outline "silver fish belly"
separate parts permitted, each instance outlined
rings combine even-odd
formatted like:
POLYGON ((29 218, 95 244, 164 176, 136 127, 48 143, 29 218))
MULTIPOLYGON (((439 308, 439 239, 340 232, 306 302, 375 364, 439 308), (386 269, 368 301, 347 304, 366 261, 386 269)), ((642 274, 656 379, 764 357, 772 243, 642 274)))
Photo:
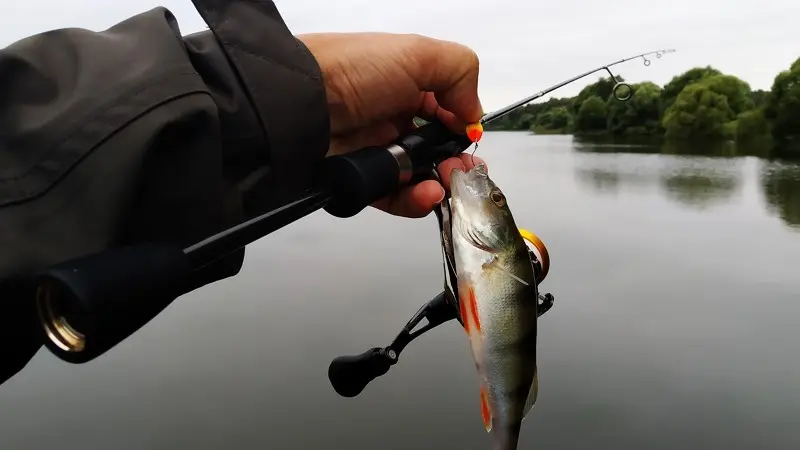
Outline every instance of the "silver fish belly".
POLYGON ((494 434, 495 449, 510 450, 516 448, 521 423, 536 401, 538 386, 536 363, 537 315, 538 294, 533 267, 528 254, 528 248, 518 230, 505 201, 505 197, 480 166, 468 172, 454 171, 451 184, 452 200, 452 244, 459 298, 459 313, 470 342, 470 346, 479 376, 481 409, 486 429, 494 434))

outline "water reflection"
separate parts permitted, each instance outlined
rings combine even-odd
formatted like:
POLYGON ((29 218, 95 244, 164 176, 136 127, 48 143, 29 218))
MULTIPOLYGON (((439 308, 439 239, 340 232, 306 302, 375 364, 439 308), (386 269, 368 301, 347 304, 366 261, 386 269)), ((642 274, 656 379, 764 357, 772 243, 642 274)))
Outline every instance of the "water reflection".
POLYGON ((635 153, 654 154, 661 153, 660 148, 664 141, 656 139, 644 137, 625 137, 625 138, 609 136, 573 136, 573 145, 575 150, 580 152, 595 153, 635 153))
POLYGON ((702 210, 730 202, 741 189, 743 182, 743 170, 744 160, 732 158, 701 158, 689 157, 684 154, 676 155, 681 150, 674 146, 655 147, 651 145, 625 146, 602 144, 593 147, 583 144, 581 157, 576 161, 575 174, 580 185, 600 194, 618 194, 622 193, 643 194, 654 190, 659 192, 669 199, 689 208, 702 210), (662 151, 672 151, 674 157, 648 157, 648 154, 662 154, 662 151), (589 153, 590 147, 599 150, 598 154, 589 153))
POLYGON ((800 229, 800 147, 776 146, 764 141, 756 141, 744 144, 730 142, 716 143, 681 143, 638 137, 625 138, 611 137, 575 137, 575 150, 583 156, 575 168, 578 182, 594 191, 605 194, 624 191, 641 192, 644 187, 657 185, 666 197, 690 208, 703 209, 731 202, 733 198, 742 188, 745 157, 755 157, 765 161, 760 172, 759 188, 768 205, 769 212, 779 217, 789 226, 800 229), (644 159, 644 155, 668 155, 675 158, 662 158, 644 159))
POLYGON ((602 192, 615 192, 619 189, 620 183, 620 174, 616 172, 602 169, 577 169, 578 179, 585 182, 595 190, 602 192))
POLYGON ((650 185, 655 185, 658 180, 658 173, 647 167, 637 167, 626 160, 619 160, 587 159, 578 162, 575 170, 577 181, 591 190, 603 194, 618 194, 622 192, 646 189, 650 185))
MULTIPOLYGON (((609 136, 574 136, 574 143, 575 149, 580 152, 595 153, 623 153, 658 154, 684 156, 733 157, 751 156, 764 158, 779 157, 787 158, 794 154, 795 150, 784 147, 777 147, 769 140, 756 140, 744 143, 735 143, 730 141, 720 142, 705 142, 701 141, 683 142, 670 141, 651 137, 633 136, 629 137, 609 136)), ((796 154, 800 157, 800 153, 796 154)))
POLYGON ((687 206, 699 209, 703 209, 730 201, 741 185, 741 177, 739 173, 729 173, 699 170, 684 169, 674 173, 664 175, 661 180, 663 188, 669 198, 687 206))
POLYGON ((764 163, 761 172, 761 182, 762 190, 769 212, 779 217, 789 226, 800 231, 800 164, 791 164, 776 162, 764 163))

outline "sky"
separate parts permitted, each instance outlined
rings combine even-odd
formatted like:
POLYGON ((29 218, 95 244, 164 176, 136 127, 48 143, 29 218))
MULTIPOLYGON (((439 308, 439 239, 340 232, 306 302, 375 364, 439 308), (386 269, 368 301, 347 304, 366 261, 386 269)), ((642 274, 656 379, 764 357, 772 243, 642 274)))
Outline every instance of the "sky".
MULTIPOLYGON (((336 31, 378 31, 421 34, 462 43, 474 49, 480 58, 479 94, 486 111, 499 108, 573 76, 631 55, 672 47, 676 52, 652 61, 648 67, 636 60, 617 66, 614 72, 623 75, 629 82, 652 81, 662 85, 678 74, 692 67, 710 65, 746 80, 753 89, 769 89, 776 74, 785 69, 800 55, 800 34, 797 30, 797 19, 800 15, 800 0, 682 0, 660 1, 631 0, 491 1, 463 0, 407 0, 403 1, 357 0, 276 0, 276 4, 293 33, 336 31)), ((167 7, 177 18, 183 34, 204 30, 205 25, 189 0, 129 0, 122 2, 103 0, 28 0, 24 2, 8 1, 0 4, 0 46, 5 46, 23 37, 56 28, 77 27, 100 31, 130 16, 158 6, 167 7)), ((599 74, 557 90, 553 95, 558 97, 575 95, 582 87, 596 79, 599 74)))

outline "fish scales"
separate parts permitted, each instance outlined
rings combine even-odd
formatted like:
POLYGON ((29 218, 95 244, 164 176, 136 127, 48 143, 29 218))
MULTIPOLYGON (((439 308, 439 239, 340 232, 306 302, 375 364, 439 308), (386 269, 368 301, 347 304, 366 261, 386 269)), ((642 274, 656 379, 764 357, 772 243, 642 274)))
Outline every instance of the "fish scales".
POLYGON ((521 422, 535 402, 538 386, 536 367, 536 350, 538 290, 527 246, 519 232, 502 193, 485 172, 485 166, 479 165, 467 173, 456 169, 451 177, 452 242, 458 285, 460 313, 479 375, 481 407, 485 426, 494 433, 495 450, 512 450, 516 448, 521 422))

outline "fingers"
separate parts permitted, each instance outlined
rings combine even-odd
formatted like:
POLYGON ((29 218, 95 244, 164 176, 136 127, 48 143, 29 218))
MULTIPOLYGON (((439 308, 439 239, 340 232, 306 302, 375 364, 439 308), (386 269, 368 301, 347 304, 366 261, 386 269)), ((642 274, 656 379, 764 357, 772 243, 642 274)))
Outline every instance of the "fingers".
POLYGON ((481 118, 483 111, 477 92, 478 85, 479 63, 477 55, 468 47, 452 42, 439 40, 422 36, 418 36, 420 43, 414 47, 418 59, 417 63, 409 65, 407 69, 421 90, 433 92, 439 105, 464 122, 476 122, 481 118))
POLYGON ((451 179, 451 174, 453 169, 457 168, 463 171, 471 170, 476 165, 481 163, 486 164, 480 157, 462 153, 457 157, 449 158, 441 163, 439 165, 437 169, 442 179, 442 183, 447 192, 449 192, 451 179))
POLYGON ((423 118, 430 121, 437 120, 455 132, 463 133, 467 124, 465 121, 459 118, 453 113, 441 107, 440 106, 433 92, 426 92, 423 98, 421 106, 418 115, 423 118))
POLYGON ((415 185, 404 188, 397 193, 373 204, 373 206, 394 215, 412 218, 419 218, 427 216, 439 202, 443 200, 445 192, 441 185, 435 180, 427 180, 415 185))
POLYGON ((450 158, 439 164, 438 170, 442 178, 442 185, 434 180, 427 180, 412 186, 407 187, 392 196, 382 199, 372 205, 377 208, 394 215, 412 218, 419 218, 427 216, 443 199, 445 195, 445 188, 448 192, 452 170, 456 168, 464 171, 471 170, 476 164, 485 163, 481 158, 474 156, 474 162, 471 154, 462 154, 457 157, 450 158))

